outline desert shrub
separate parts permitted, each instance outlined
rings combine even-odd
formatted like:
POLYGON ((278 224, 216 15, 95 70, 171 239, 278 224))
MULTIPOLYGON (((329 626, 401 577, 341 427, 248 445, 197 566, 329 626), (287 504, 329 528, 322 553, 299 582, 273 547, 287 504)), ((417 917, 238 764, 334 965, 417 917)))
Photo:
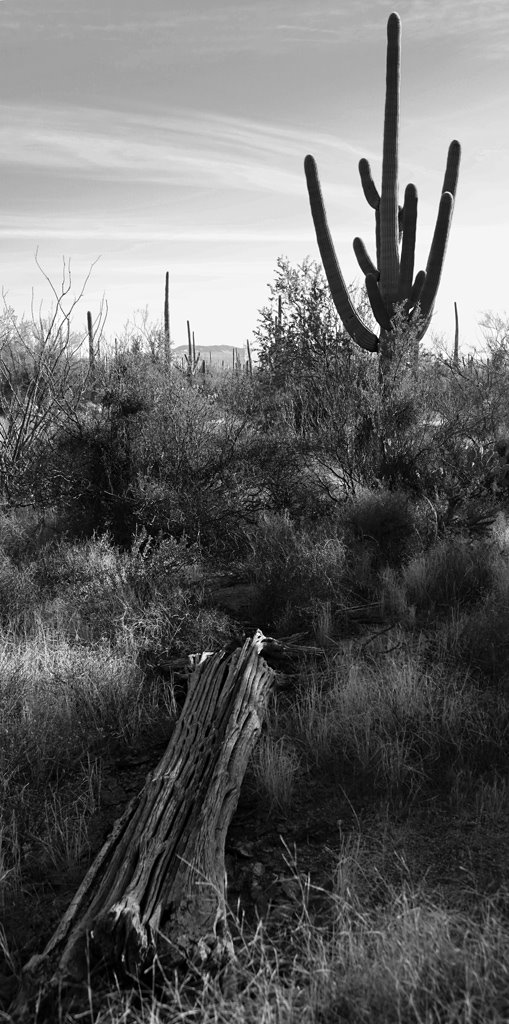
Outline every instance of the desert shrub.
POLYGON ((249 417, 254 419, 259 409, 259 392, 257 373, 251 374, 228 371, 214 367, 201 380, 199 386, 201 393, 206 395, 226 412, 241 418, 249 417))
MULTIPOLYGON (((275 282, 270 288, 270 303, 260 311, 260 323, 256 333, 260 346, 259 386, 261 402, 277 425, 286 424, 320 456, 332 458, 341 465, 346 481, 372 485, 378 480, 392 489, 401 488, 420 494, 432 492, 438 473, 435 439, 429 425, 434 409, 434 376, 428 372, 421 373, 418 363, 418 322, 409 327, 403 309, 397 309, 393 321, 392 343, 393 355, 380 374, 378 359, 354 346, 344 332, 333 306, 322 269, 310 260, 293 269, 286 259, 279 259, 275 282), (280 318, 278 302, 282 298, 280 318)), ((352 295, 364 318, 371 316, 365 294, 358 292, 352 295)))
POLYGON ((76 404, 54 424, 49 444, 46 437, 34 442, 24 469, 24 487, 34 505, 40 509, 54 509, 61 529, 71 536, 85 538, 99 532, 109 532, 118 544, 127 548, 136 530, 132 488, 137 469, 132 457, 132 442, 140 428, 140 422, 153 405, 156 387, 165 370, 140 353, 122 353, 112 364, 99 367, 93 389, 94 401, 76 404))
POLYGON ((153 537, 161 533, 212 543, 216 536, 234 535, 238 521, 250 516, 257 496, 243 486, 247 463, 243 457, 245 423, 232 415, 225 416, 213 398, 188 383, 176 370, 171 373, 141 358, 114 366, 102 402, 71 421, 55 435, 52 446, 40 450, 33 468, 33 499, 42 507, 55 507, 69 536, 90 537, 94 533, 108 532, 117 544, 127 549, 139 528, 145 528, 153 537))
POLYGON ((187 383, 170 380, 162 387, 150 416, 142 423, 131 452, 137 471, 137 479, 133 489, 135 514, 138 523, 152 533, 159 531, 198 540, 205 549, 227 556, 245 552, 248 534, 264 510, 288 511, 294 516, 315 520, 331 511, 322 490, 306 471, 306 448, 295 441, 295 435, 285 429, 265 434, 251 419, 252 384, 235 384, 235 393, 223 406, 221 397, 208 395, 198 388, 190 388, 187 383))
POLYGON ((42 548, 58 540, 62 534, 55 517, 51 512, 45 512, 33 507, 23 507, 5 508, 0 511, 0 547, 3 552, 15 565, 20 567, 31 562, 42 548))
POLYGON ((319 524, 324 527, 329 520, 333 524, 336 518, 337 503, 324 470, 317 464, 307 444, 289 431, 281 429, 267 435, 254 434, 249 452, 249 458, 264 498, 264 509, 277 515, 287 516, 297 523, 307 527, 311 531, 319 524))
POLYGON ((127 418, 143 411, 147 411, 152 406, 161 378, 165 372, 164 367, 145 355, 140 351, 122 351, 103 371, 97 390, 103 408, 113 409, 118 418, 127 418))
POLYGON ((45 546, 24 566, 15 566, 7 556, 0 552, 0 623, 5 635, 32 636, 42 628, 61 637, 63 642, 75 644, 110 644, 123 650, 127 646, 134 659, 147 670, 159 665, 164 668, 172 658, 194 651, 219 647, 231 641, 235 629, 227 615, 207 606, 204 589, 205 568, 198 547, 172 537, 153 539, 142 533, 137 537, 130 551, 120 550, 106 534, 88 540, 63 541, 45 546))
POLYGON ((8 631, 29 628, 30 614, 40 595, 37 567, 37 560, 43 551, 58 542, 58 535, 51 518, 42 517, 35 509, 23 508, 0 512, 0 621, 3 629, 8 631))
POLYGON ((339 534, 334 535, 324 526, 309 527, 296 525, 288 515, 274 513, 266 516, 252 536, 252 554, 245 564, 247 570, 256 583, 259 594, 259 613, 267 626, 278 624, 285 632, 304 627, 308 628, 313 617, 313 609, 317 601, 331 599, 339 600, 345 575, 345 549, 339 534))
POLYGON ((67 423, 56 432, 50 445, 45 444, 33 449, 31 462, 26 472, 26 485, 29 489, 34 505, 40 509, 54 511, 60 531, 77 538, 89 538, 96 532, 110 532, 118 543, 126 545, 136 530, 129 488, 131 474, 130 437, 134 427, 125 420, 117 418, 115 413, 97 408, 85 417, 75 419, 67 423))
POLYGON ((369 551, 372 568, 376 572, 384 566, 399 566, 408 556, 412 546, 416 544, 417 513, 406 495, 399 491, 371 491, 366 489, 361 491, 353 498, 348 499, 341 512, 341 518, 345 525, 347 534, 354 543, 352 555, 355 560, 359 544, 369 551))
POLYGON ((472 355, 468 358, 459 360, 456 365, 445 359, 439 359, 440 385, 437 389, 437 408, 445 422, 458 425, 458 435, 481 451, 492 444, 499 429, 507 424, 507 389, 509 381, 509 364, 507 358, 507 325, 502 323, 500 318, 487 314, 481 325, 485 331, 486 345, 482 355, 472 355))
MULTIPOLYGON (((335 460, 352 486, 380 484, 444 502, 444 526, 448 525, 450 502, 457 518, 459 502, 482 494, 492 467, 494 441, 506 423, 507 365, 507 328, 492 318, 487 322, 489 358, 473 358, 452 364, 446 356, 419 349, 417 321, 409 327, 403 310, 396 308, 391 336, 392 356, 379 374, 379 359, 351 344, 338 321, 321 267, 307 260, 296 268, 280 257, 268 305, 261 310, 256 334, 260 345, 259 404, 277 430, 284 424, 321 456, 335 460)), ((355 293, 353 300, 366 316, 365 297, 355 293)))
POLYGON ((65 423, 72 419, 86 391, 87 375, 77 355, 82 340, 71 332, 69 318, 61 304, 67 294, 67 286, 70 282, 64 265, 62 294, 57 299, 57 292, 53 289, 57 303, 55 311, 47 317, 41 315, 35 320, 19 320, 13 310, 6 306, 1 314, 0 363, 0 442, 1 449, 0 468, 0 489, 4 498, 16 505, 27 506, 33 499, 32 488, 39 453, 44 448, 51 448, 55 434, 65 423))
POLYGON ((131 608, 124 617, 123 625, 138 653, 138 659, 150 671, 168 671, 168 660, 177 655, 186 655, 192 652, 219 648, 230 642, 234 634, 233 624, 225 613, 208 607, 205 600, 204 581, 206 570, 198 545, 189 545, 184 538, 161 537, 155 541, 142 535, 130 552, 121 555, 126 582, 135 597, 131 608))
POLYGON ((493 566, 493 585, 485 599, 472 609, 462 618, 457 634, 454 650, 456 659, 462 663, 483 683, 493 683, 509 693, 509 567, 506 559, 502 559, 493 566))
POLYGON ((408 604, 414 607, 417 614, 444 616, 475 604, 491 589, 494 578, 493 550, 484 542, 469 542, 454 538, 440 541, 428 551, 414 558, 404 567, 402 578, 408 604))
MULTIPOLYGON (((446 501, 445 527, 460 525, 470 530, 470 520, 474 519, 474 528, 484 512, 498 508, 487 491, 497 477, 498 460, 495 453, 495 443, 507 430, 507 388, 508 384, 507 331, 499 318, 487 315, 482 325, 486 332, 486 354, 469 356, 455 363, 442 354, 428 355, 424 367, 427 384, 432 396, 433 419, 429 426, 433 442, 433 451, 430 458, 434 491, 439 498, 446 501)), ((498 498, 503 502, 503 495, 498 498)))
POLYGON ((219 645, 231 638, 232 626, 226 616, 206 610, 203 591, 204 569, 198 547, 188 545, 184 538, 178 541, 171 537, 154 540, 141 533, 129 552, 119 550, 107 534, 85 541, 63 542, 42 552, 32 567, 33 593, 32 617, 44 621, 69 640, 91 643, 106 642, 127 644, 143 666, 159 663, 175 655, 219 645))
MULTIPOLYGON (((269 285, 269 302, 259 311, 259 321, 255 333, 259 348, 259 363, 263 376, 270 379, 272 386, 280 390, 290 388, 304 376, 308 379, 323 373, 339 343, 346 337, 332 300, 325 276, 320 264, 307 258, 300 265, 293 267, 286 257, 278 257, 274 284, 269 285)), ((297 399, 295 406, 298 421, 300 404, 297 399)))
POLYGON ((53 628, 70 641, 78 640, 84 643, 115 642, 122 634, 127 619, 138 613, 142 605, 129 581, 124 560, 108 535, 84 541, 63 542, 41 552, 33 567, 34 578, 39 593, 33 611, 34 617, 51 624, 53 628))
POLYGON ((169 379, 163 382, 150 415, 144 418, 133 444, 132 455, 137 474, 132 490, 137 523, 152 534, 160 532, 177 536, 184 535, 208 548, 235 547, 236 540, 241 538, 245 524, 253 521, 263 502, 256 479, 251 472, 251 445, 247 420, 225 411, 213 398, 179 380, 169 379))

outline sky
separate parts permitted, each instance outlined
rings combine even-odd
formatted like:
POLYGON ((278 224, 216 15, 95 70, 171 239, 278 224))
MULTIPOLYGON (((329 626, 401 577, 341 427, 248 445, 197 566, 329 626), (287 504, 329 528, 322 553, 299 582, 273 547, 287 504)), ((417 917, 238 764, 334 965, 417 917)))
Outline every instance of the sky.
POLYGON ((459 139, 463 154, 451 234, 432 327, 452 347, 455 300, 458 304, 462 346, 481 345, 480 318, 488 310, 503 316, 509 308, 507 242, 509 234, 509 8, 506 0, 401 0, 396 8, 373 0, 142 0, 0 0, 0 280, 5 302, 21 315, 52 307, 51 282, 58 291, 64 259, 71 264, 71 296, 78 295, 90 270, 83 298, 73 312, 73 329, 84 330, 88 308, 96 320, 105 297, 108 309, 104 336, 111 339, 146 308, 153 323, 162 319, 165 271, 170 273, 172 341, 185 344, 189 319, 199 347, 214 343, 241 346, 252 336, 280 255, 297 265, 307 256, 319 259, 303 172, 303 158, 310 152, 316 159, 337 254, 347 282, 362 281, 351 247, 357 234, 374 250, 374 221, 359 184, 358 160, 367 156, 379 183, 381 168, 387 18, 394 8, 402 19, 400 138, 400 193, 411 180, 419 191, 416 270, 426 265, 450 140, 459 139))

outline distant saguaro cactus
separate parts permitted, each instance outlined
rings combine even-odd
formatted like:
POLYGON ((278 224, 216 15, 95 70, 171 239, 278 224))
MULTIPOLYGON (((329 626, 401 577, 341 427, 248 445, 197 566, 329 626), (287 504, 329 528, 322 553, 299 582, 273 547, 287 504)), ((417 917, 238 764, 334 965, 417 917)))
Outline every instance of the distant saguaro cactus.
POLYGON ((170 345, 171 341, 170 336, 170 321, 169 298, 169 273, 167 270, 165 277, 164 317, 164 356, 165 362, 168 366, 170 362, 170 345))
POLYGON ((365 199, 375 211, 377 261, 373 262, 360 238, 354 238, 353 247, 360 267, 365 276, 366 289, 374 316, 380 327, 379 337, 366 325, 354 307, 338 263, 328 224, 315 159, 309 155, 305 158, 305 171, 312 214, 319 248, 333 300, 346 330, 352 339, 363 349, 380 353, 381 363, 390 361, 393 350, 392 320, 396 306, 403 302, 406 319, 419 323, 418 340, 423 337, 430 323, 444 261, 457 184, 461 151, 460 145, 456 140, 450 144, 435 229, 426 268, 414 275, 414 268, 417 208, 417 191, 414 184, 407 185, 402 209, 398 204, 398 150, 401 24, 398 14, 392 13, 388 19, 387 36, 386 90, 381 193, 375 186, 368 160, 360 159, 359 170, 365 199))
POLYGON ((87 310, 87 328, 89 351, 89 366, 90 374, 93 376, 95 372, 95 359, 94 338, 92 316, 91 312, 87 310))
POLYGON ((188 355, 183 357, 187 363, 187 374, 191 383, 195 377, 200 359, 200 351, 196 356, 195 334, 191 329, 189 319, 187 322, 188 346, 188 355))
POLYGON ((454 343, 453 360, 453 364, 456 368, 459 367, 459 324, 458 309, 456 301, 454 302, 455 320, 455 334, 454 343))

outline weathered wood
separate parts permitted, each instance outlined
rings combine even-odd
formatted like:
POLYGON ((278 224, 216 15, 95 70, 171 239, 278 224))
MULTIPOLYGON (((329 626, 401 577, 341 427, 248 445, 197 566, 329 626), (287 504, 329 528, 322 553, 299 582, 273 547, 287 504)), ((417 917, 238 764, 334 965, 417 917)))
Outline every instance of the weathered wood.
POLYGON ((190 676, 186 701, 164 756, 138 796, 130 802, 97 857, 43 953, 30 959, 24 970, 24 999, 45 986, 47 991, 83 978, 96 963, 105 963, 119 976, 140 975, 157 961, 166 968, 223 965, 233 954, 226 916, 224 845, 227 830, 236 805, 249 757, 260 732, 274 673, 262 656, 264 637, 259 631, 237 651, 203 655, 190 676))

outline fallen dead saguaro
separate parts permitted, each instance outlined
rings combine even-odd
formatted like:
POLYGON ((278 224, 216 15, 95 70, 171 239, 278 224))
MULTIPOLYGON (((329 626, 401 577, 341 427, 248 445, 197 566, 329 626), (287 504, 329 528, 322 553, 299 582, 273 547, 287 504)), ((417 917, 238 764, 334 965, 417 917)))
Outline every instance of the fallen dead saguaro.
POLYGON ((90 975, 96 965, 110 968, 120 977, 141 976, 157 962, 165 968, 222 966, 232 958, 233 950, 226 915, 224 839, 238 799, 249 757, 258 738, 275 674, 262 655, 275 644, 259 631, 234 651, 202 655, 190 675, 186 700, 165 754, 148 778, 139 796, 130 801, 89 870, 68 909, 42 954, 32 957, 23 970, 23 985, 16 1007, 26 1006, 37 993, 51 993, 90 975))

